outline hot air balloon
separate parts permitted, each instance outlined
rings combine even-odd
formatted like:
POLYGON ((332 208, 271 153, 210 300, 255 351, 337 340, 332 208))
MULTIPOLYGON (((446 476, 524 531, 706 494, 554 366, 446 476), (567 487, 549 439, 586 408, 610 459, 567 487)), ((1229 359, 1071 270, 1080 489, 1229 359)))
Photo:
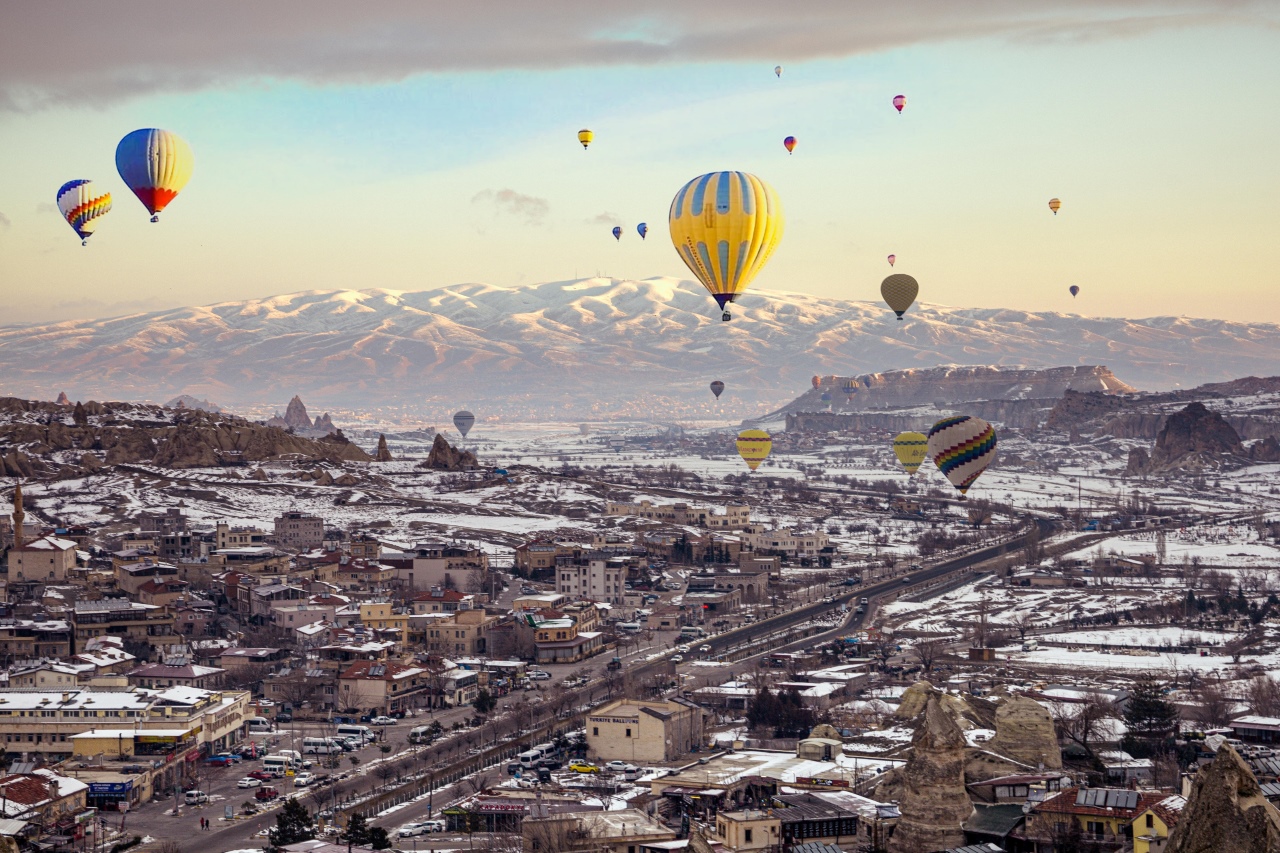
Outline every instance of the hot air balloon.
POLYGON ((725 382, 718 380, 716 380, 710 383, 710 388, 715 397, 718 399, 721 395, 725 387, 725 382))
POLYGON ((459 410, 453 417, 453 423, 465 440, 475 421, 475 417, 469 410, 459 410))
POLYGON ((903 319, 903 314, 908 310, 915 300, 919 291, 919 284, 912 276, 904 274, 893 274, 883 280, 881 287, 882 296, 884 300, 897 315, 899 321, 903 319))
POLYGON ((893 442, 893 448, 896 456, 909 475, 914 475, 928 454, 928 437, 924 434, 912 431, 907 431, 896 436, 893 442))
POLYGON ((793 152, 797 141, 794 136, 787 136, 783 142, 784 146, 789 153, 793 152))
POLYGON ((997 440, 995 432, 991 425, 981 418, 961 415, 945 418, 934 424, 927 436, 928 453, 939 469, 963 496, 975 480, 995 459, 997 440))
POLYGON ((901 94, 895 96, 892 100, 893 105, 901 115, 906 103, 906 96, 901 94))
POLYGON ((594 139, 594 135, 592 131, 588 129, 583 129, 579 131, 577 136, 578 140, 582 145, 585 150, 594 139))
POLYGON ((843 380, 842 385, 842 389, 847 396, 849 401, 851 402, 856 394, 858 389, 858 384, 856 378, 850 377, 843 380))
POLYGON ((642 222, 637 225, 637 231, 643 240, 647 235, 647 223, 642 222))
POLYGON ((735 171, 722 171, 705 174, 688 182, 674 197, 669 214, 669 228, 672 241, 683 261, 711 294, 723 311, 722 320, 732 319, 727 305, 738 297, 767 262, 782 237, 784 220, 780 202, 774 190, 754 175, 735 171))
POLYGON ((1069 286, 1069 291, 1073 297, 1073 298, 1077 296, 1080 290, 1079 286, 1075 285, 1069 286))
POLYGON ((816 375, 811 378, 811 384, 814 389, 818 389, 821 385, 821 376, 816 375))
POLYGON ((67 182, 57 192, 56 200, 58 208, 64 218, 82 240, 82 245, 87 246, 87 240, 95 231, 98 219, 110 211, 112 202, 110 193, 98 191, 90 180, 79 179, 67 182))
POLYGON ((1061 206, 1061 200, 1055 197, 1050 199, 1049 203, 1049 207, 1055 216, 1061 206))
POLYGON ((770 455, 772 444, 770 435, 766 431, 755 429, 748 429, 739 433, 736 443, 739 454, 746 463, 751 471, 755 471, 766 458, 770 455))
POLYGON ((776 77, 780 78, 784 68, 780 65, 775 66, 774 70, 776 77))
POLYGON ((886 257, 891 267, 895 265, 896 258, 896 254, 890 254, 886 257))
POLYGON ((622 229, 620 226, 616 226, 612 229, 612 233, 616 240, 620 240, 622 233, 622 229))
POLYGON ((832 395, 828 392, 823 392, 821 395, 821 399, 823 403, 829 405, 832 399, 832 395))
POLYGON ((193 155, 187 143, 174 133, 158 128, 133 130, 119 142, 116 152, 116 166, 121 177, 152 215, 151 222, 158 222, 158 215, 186 185, 191 176, 193 167, 193 155))

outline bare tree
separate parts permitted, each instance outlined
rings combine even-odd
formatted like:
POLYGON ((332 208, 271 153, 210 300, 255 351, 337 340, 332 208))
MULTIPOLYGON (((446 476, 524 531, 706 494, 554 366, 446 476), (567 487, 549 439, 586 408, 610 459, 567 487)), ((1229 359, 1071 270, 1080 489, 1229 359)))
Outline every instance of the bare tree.
POLYGON ((1261 675, 1250 680, 1246 688, 1246 698, 1250 709, 1255 715, 1275 717, 1280 713, 1280 681, 1267 675, 1261 675))
POLYGON ((1035 618, 1031 611, 1023 611, 1015 614, 1009 624, 1018 632, 1020 640, 1025 640, 1027 632, 1035 627, 1035 618))
POLYGON ((1191 718, 1209 728, 1221 727, 1229 723, 1235 703, 1225 690, 1220 680, 1216 678, 1202 678, 1190 691, 1194 706, 1191 712, 1191 718))
POLYGON ((1092 744, 1096 743, 1104 720, 1119 718, 1113 702, 1101 694, 1094 693, 1088 696, 1083 703, 1055 702, 1052 707, 1052 713, 1059 736, 1078 744, 1090 755, 1094 754, 1092 744))
POLYGON ((464 778, 463 783, 473 794, 478 793, 488 788, 491 781, 490 775, 486 772, 480 772, 471 775, 464 778))
POLYGON ((932 671, 936 657, 945 651, 946 643, 940 639, 932 639, 918 638, 912 648, 912 653, 919 662, 924 672, 928 673, 932 671))

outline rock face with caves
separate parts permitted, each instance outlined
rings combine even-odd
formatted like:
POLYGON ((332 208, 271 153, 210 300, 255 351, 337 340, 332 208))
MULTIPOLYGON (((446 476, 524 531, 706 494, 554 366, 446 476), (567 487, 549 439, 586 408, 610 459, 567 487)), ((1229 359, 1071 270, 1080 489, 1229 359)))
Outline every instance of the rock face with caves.
MULTIPOLYGON (((1202 403, 1194 402, 1169 417, 1159 434, 1150 457, 1137 473, 1154 474, 1176 471, 1203 471, 1240 464, 1249 458, 1236 431, 1218 414, 1210 410, 1202 403)), ((1131 457, 1130 468, 1136 464, 1131 457)))
POLYGON ((1280 853, 1280 812, 1265 799, 1254 774, 1230 745, 1222 744, 1213 762, 1200 769, 1194 781, 1188 801, 1169 837, 1166 853, 1280 853))
POLYGON ((138 404, 89 402, 77 405, 74 413, 52 403, 35 402, 13 398, 0 398, 0 475, 44 479, 76 477, 98 472, 104 466, 138 463, 170 468, 208 467, 266 461, 283 457, 333 463, 371 461, 371 457, 338 432, 316 439, 290 434, 283 430, 229 416, 192 409, 170 410, 138 404))
POLYGON ((478 464, 477 458, 473 452, 461 450, 449 444, 442 434, 437 434, 427 458, 418 466, 430 469, 448 471, 459 471, 474 467, 478 464))
POLYGON ((901 773, 902 791, 899 803, 901 817, 887 848, 890 853, 913 853, 918 850, 942 850, 964 844, 963 824, 973 812, 966 788, 964 774, 966 740, 954 717, 944 706, 942 695, 933 690, 925 701, 922 722, 914 737, 912 753, 901 773))

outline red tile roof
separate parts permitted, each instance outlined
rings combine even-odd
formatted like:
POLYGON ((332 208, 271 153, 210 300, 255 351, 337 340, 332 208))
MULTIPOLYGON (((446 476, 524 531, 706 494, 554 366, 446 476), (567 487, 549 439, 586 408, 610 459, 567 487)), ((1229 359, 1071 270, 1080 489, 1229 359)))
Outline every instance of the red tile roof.
POLYGON ((1123 809, 1098 806, 1081 805, 1076 803, 1078 788, 1072 787, 1063 790, 1053 797, 1047 799, 1035 808, 1036 812, 1112 817, 1130 820, 1170 796, 1167 792, 1140 792, 1135 806, 1131 809, 1123 809))

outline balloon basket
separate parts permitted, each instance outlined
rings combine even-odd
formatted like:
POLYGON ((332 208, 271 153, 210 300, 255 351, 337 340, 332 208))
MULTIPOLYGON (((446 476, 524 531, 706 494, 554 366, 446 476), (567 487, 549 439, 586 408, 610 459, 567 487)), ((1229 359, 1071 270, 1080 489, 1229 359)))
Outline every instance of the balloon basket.
POLYGON ((153 223, 158 223, 159 219, 158 214, 156 214, 151 217, 150 222, 153 223))
POLYGON ((726 310, 722 315, 722 321, 726 322, 731 320, 731 316, 730 312, 726 310))

